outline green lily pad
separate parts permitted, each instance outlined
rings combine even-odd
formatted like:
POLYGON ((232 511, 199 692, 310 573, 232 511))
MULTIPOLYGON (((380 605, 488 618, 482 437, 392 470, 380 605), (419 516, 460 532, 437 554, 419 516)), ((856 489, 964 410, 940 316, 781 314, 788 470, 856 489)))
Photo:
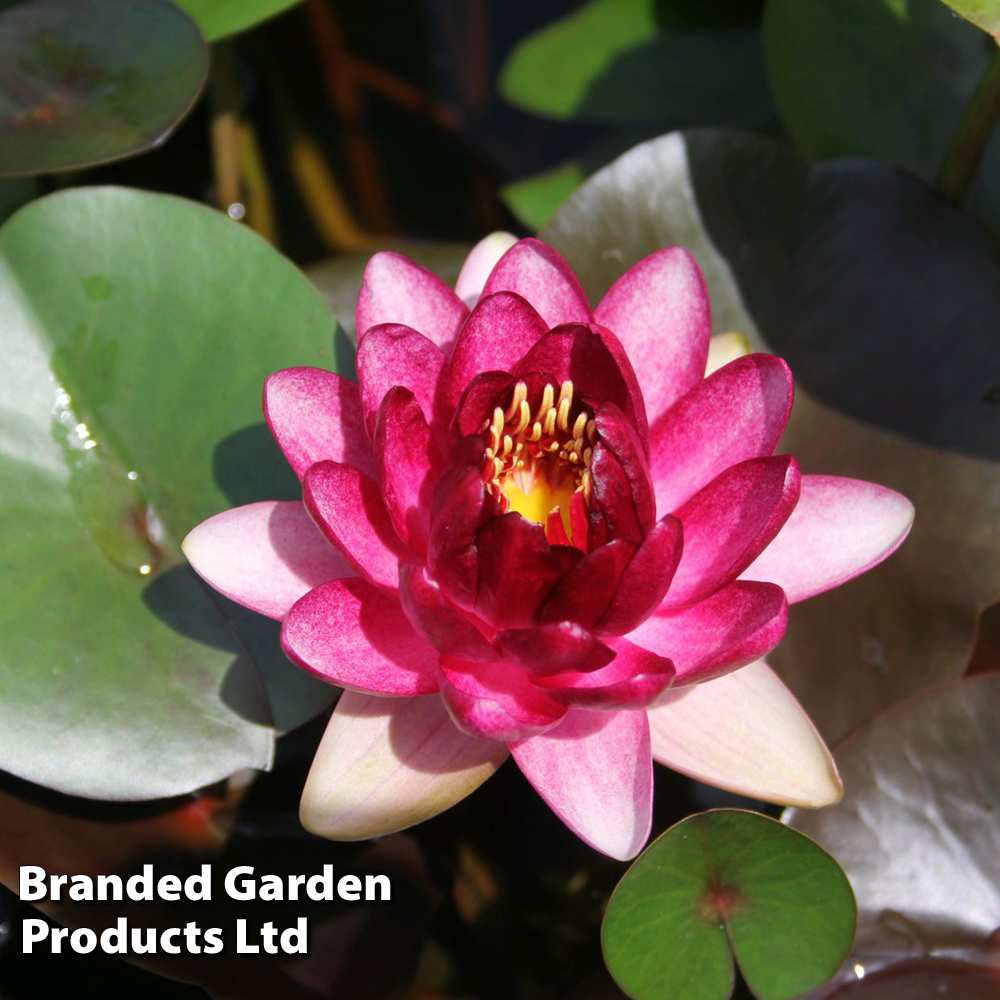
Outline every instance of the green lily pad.
MULTIPOLYGON (((295 364, 331 365, 335 320, 304 277, 262 239, 214 210, 172 197, 100 187, 74 189, 29 203, 0 230, 0 339, 5 360, 0 397, 0 538, 6 570, 0 576, 0 768, 69 794, 112 799, 152 798, 184 792, 246 767, 268 765, 273 741, 271 705, 286 701, 263 686, 252 653, 263 644, 240 632, 238 617, 186 569, 178 542, 197 522, 238 502, 299 495, 298 487, 260 419, 261 384, 270 371, 295 364)), ((330 700, 332 688, 314 684, 308 708, 296 700, 300 721, 330 700)), ((267 673, 271 686, 302 683, 300 672, 285 663, 280 677, 267 673)))
POLYGON ((93 165, 133 155, 161 144, 193 105, 205 84, 208 62, 207 47, 195 23, 172 3, 160 0, 31 0, 0 13, 0 175, 19 175, 50 172, 93 165))
POLYGON ((987 32, 1000 42, 1000 2, 996 0, 944 0, 948 5, 959 14, 987 32))
POLYGON ((643 852, 618 885, 609 903, 601 932, 606 964, 621 988, 636 1000, 728 1000, 734 986, 734 958, 748 986, 759 1000, 789 1000, 821 985, 834 974, 852 946, 857 912, 851 887, 835 861, 811 840, 760 814, 736 810, 719 810, 689 817, 668 830, 643 852))
POLYGON ((590 0, 573 13, 528 37, 516 47, 501 72, 500 91, 508 101, 526 110, 557 119, 572 118, 604 122, 666 122, 684 124, 712 121, 734 124, 756 124, 767 120, 773 113, 764 66, 759 29, 752 25, 735 25, 718 28, 669 23, 659 0, 590 0))
POLYGON ((764 35, 768 67, 779 111, 798 149, 813 160, 853 155, 889 160, 929 180, 936 175, 961 114, 996 48, 970 24, 957 17, 939 0, 769 0, 765 8, 764 35))
POLYGON ((284 11, 302 0, 176 0, 177 5, 184 9, 195 19, 206 39, 212 41, 241 32, 284 11))

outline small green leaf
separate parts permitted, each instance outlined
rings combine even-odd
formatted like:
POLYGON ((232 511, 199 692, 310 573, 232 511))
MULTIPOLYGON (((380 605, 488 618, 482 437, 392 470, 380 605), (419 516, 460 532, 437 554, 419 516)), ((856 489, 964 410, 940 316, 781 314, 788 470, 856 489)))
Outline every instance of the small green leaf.
POLYGON ((195 19, 206 39, 215 41, 223 37, 241 32, 284 11, 302 0, 176 0, 177 5, 184 9, 195 19))
POLYGON ((711 28, 667 24, 658 0, 590 0, 570 15, 543 28, 517 45, 501 72, 500 89, 506 100, 528 111, 558 119, 576 118, 604 122, 664 122, 686 124, 708 121, 754 124, 767 120, 772 112, 758 29, 753 24, 711 28))
POLYGON ((637 1000, 728 1000, 733 988, 733 957, 758 1000, 789 1000, 822 984, 834 974, 852 946, 857 912, 851 887, 835 861, 811 840, 760 814, 735 810, 719 810, 689 817, 668 830, 643 852, 616 888, 606 911, 601 938, 608 968, 622 989, 637 1000))
POLYGON ((582 183, 586 176, 584 169, 578 162, 571 161, 541 173, 507 185, 501 191, 504 202, 523 224, 536 231, 542 228, 560 204, 582 183))
POLYGON ((39 199, 20 210, 0 231, 0 346, 4 359, 0 397, 0 543, 5 567, 0 577, 0 768, 69 794, 112 799, 160 797, 184 792, 246 767, 268 765, 273 738, 270 722, 287 729, 330 702, 334 689, 312 682, 305 700, 300 671, 277 657, 272 636, 241 628, 240 616, 197 581, 182 559, 178 543, 200 520, 236 504, 269 498, 298 499, 301 491, 261 419, 261 382, 274 369, 307 363, 332 368, 335 319, 301 273, 260 238, 216 211, 177 198, 115 188, 84 187, 39 199), (271 651, 262 683, 254 658, 265 656, 271 651))
POLYGON ((206 82, 208 51, 194 21, 165 0, 32 0, 0 13, 0 176, 45 173, 102 163, 138 153, 161 144, 192 106, 206 82))

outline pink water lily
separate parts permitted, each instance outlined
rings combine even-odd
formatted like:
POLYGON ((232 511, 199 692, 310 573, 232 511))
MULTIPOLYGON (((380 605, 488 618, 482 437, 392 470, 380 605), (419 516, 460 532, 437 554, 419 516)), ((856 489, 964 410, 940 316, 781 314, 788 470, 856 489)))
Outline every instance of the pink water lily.
POLYGON ((487 779, 509 754, 552 809, 586 842, 618 859, 635 856, 650 833, 653 759, 724 787, 787 804, 820 805, 837 800, 841 785, 825 747, 796 701, 760 659, 783 638, 789 605, 844 582, 890 555, 909 531, 913 507, 894 491, 861 481, 801 474, 793 457, 773 455, 792 407, 792 379, 783 360, 759 353, 736 357, 707 375, 711 320, 705 282, 692 256, 679 247, 658 251, 628 270, 593 310, 567 263, 546 244, 496 235, 475 247, 453 289, 396 253, 375 254, 366 270, 358 307, 358 383, 313 367, 281 371, 267 379, 264 404, 270 429, 302 482, 304 502, 257 503, 218 514, 189 534, 184 550, 198 574, 229 598, 281 621, 284 651, 298 665, 344 688, 303 792, 302 822, 324 836, 352 840, 402 828, 442 811, 487 779))

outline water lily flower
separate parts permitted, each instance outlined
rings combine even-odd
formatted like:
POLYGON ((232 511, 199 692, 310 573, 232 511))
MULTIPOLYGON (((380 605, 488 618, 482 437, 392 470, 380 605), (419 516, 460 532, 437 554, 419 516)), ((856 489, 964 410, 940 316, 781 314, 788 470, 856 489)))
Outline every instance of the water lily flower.
POLYGON ((377 253, 367 266, 357 309, 357 383, 315 367, 279 371, 267 380, 263 404, 270 429, 302 482, 303 502, 260 502, 216 515, 189 534, 184 549, 195 570, 223 595, 282 622, 282 646, 294 663, 344 688, 307 781, 301 813, 305 826, 331 838, 358 839, 399 829, 438 813, 480 785, 509 755, 554 811, 586 842, 617 859, 634 857, 650 833, 653 758, 713 784, 792 805, 822 805, 840 797, 840 782, 826 748, 791 694, 761 660, 784 634, 789 605, 837 585, 883 560, 905 538, 914 512, 905 497, 871 483, 801 473, 793 457, 774 454, 792 405, 792 378, 783 360, 759 353, 736 357, 707 375, 711 320, 705 283, 695 260, 682 248, 661 249, 632 267, 593 308, 564 259, 542 242, 495 235, 474 248, 454 289, 399 254, 377 253))

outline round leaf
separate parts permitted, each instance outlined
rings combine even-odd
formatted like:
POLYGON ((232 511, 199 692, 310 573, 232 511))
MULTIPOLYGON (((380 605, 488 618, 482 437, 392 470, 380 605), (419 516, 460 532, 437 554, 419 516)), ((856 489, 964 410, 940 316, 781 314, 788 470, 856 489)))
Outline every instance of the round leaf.
POLYGON ((759 31, 753 25, 715 29, 665 25, 661 3, 654 0, 591 0, 566 17, 549 25, 517 45, 503 69, 499 86, 506 100, 526 110, 558 119, 574 118, 605 122, 648 122, 695 123, 705 121, 752 124, 767 120, 773 114, 762 56, 759 31))
POLYGON ((634 1000, 728 1000, 733 988, 733 957, 758 1000, 788 1000, 822 984, 834 974, 851 947, 857 913, 851 888, 837 864, 817 844, 762 815, 738 810, 718 810, 687 818, 667 831, 645 850, 618 885, 607 908, 602 931, 605 959, 615 980, 634 1000))
POLYGON ((33 0, 0 13, 0 175, 43 173, 97 164, 128 156, 160 145, 193 105, 205 82, 208 62, 207 49, 195 23, 172 3, 156 0, 33 0))
POLYGON ((996 863, 1000 853, 1000 830, 995 813, 1000 796, 1000 726, 996 725, 1000 696, 1000 674, 984 674, 923 692, 887 711, 844 741, 835 754, 847 792, 838 806, 815 813, 791 811, 788 822, 819 842, 841 862, 856 887, 864 932, 877 933, 878 918, 884 910, 895 911, 917 928, 926 947, 962 940, 985 940, 1000 924, 1000 889, 996 877, 996 863))
MULTIPOLYGON (((261 384, 272 370, 292 365, 330 364, 335 320, 304 277, 264 241, 216 211, 176 198, 114 188, 78 188, 32 202, 0 229, 0 343, 5 361, 0 394, 0 535, 6 566, 0 578, 0 733, 0 768, 71 794, 114 799, 159 797, 190 790, 248 766, 267 766, 272 749, 271 710, 237 619, 184 565, 177 543, 199 521, 236 503, 299 496, 298 485, 260 418, 261 384)), ((285 662, 283 671, 298 682, 300 673, 285 662)))
POLYGON ((765 51, 777 105, 797 147, 809 157, 818 159, 850 155, 869 156, 892 161, 930 180, 936 174, 963 110, 990 58, 990 43, 976 28, 956 17, 940 0, 767 0, 764 24, 765 51))
POLYGON ((176 0, 178 6, 185 9, 195 19, 206 39, 211 41, 243 31, 286 10, 302 0, 176 0))
POLYGON ((952 9, 993 36, 1000 43, 1000 2, 996 0, 945 0, 952 9))

